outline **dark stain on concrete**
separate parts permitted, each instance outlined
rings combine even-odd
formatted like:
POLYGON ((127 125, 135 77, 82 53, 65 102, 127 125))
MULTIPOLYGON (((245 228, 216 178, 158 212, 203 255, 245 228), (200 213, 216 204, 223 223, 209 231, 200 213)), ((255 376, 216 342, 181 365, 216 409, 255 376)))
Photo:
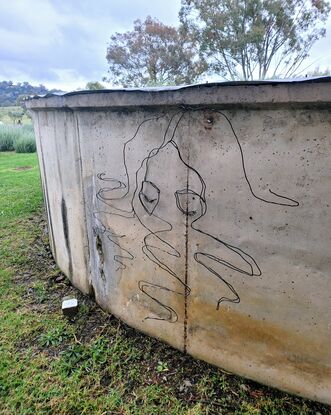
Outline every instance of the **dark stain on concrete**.
MULTIPOLYGON (((50 235, 50 239, 54 257, 54 258, 57 263, 57 256, 55 240, 54 233, 53 224, 50 206, 49 200, 48 189, 47 177, 45 165, 43 147, 42 140, 40 140, 40 144, 41 162, 43 174, 43 179, 41 173, 41 180, 43 192, 44 199, 46 207, 46 211, 48 218, 49 227, 50 235)), ((38 117, 38 121, 39 123, 39 119, 38 117)))
POLYGON ((90 282, 89 287, 89 294, 91 298, 95 301, 96 301, 96 296, 94 287, 92 282, 90 282))
POLYGON ((203 120, 204 127, 206 130, 210 130, 212 129, 215 122, 214 115, 215 114, 210 113, 206 113, 204 116, 204 122, 203 120))
POLYGON ((97 235, 96 238, 96 248, 98 253, 99 259, 99 271, 100 277, 104 280, 105 280, 104 267, 104 256, 102 243, 101 239, 99 235, 97 235))
POLYGON ((70 243, 69 234, 68 220, 67 211, 67 207, 64 199, 62 196, 61 205, 61 211, 63 228, 64 236, 68 254, 69 268, 69 278, 73 277, 72 276, 72 260, 70 243))

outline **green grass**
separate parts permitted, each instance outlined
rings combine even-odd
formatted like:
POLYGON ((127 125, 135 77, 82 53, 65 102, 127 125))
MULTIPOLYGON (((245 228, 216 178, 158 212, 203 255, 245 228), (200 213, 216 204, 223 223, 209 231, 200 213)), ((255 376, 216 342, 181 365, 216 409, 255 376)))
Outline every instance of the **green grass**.
POLYGON ((0 415, 31 415, 54 414, 59 415, 92 414, 101 415, 132 414, 137 415, 168 414, 185 415, 220 414, 304 414, 330 414, 330 408, 280 392, 230 374, 185 355, 155 340, 139 333, 99 309, 92 300, 76 291, 58 270, 50 254, 42 211, 42 202, 37 159, 35 154, 0 153, 0 379, 0 415), (80 311, 73 320, 68 320, 61 315, 61 299, 67 295, 76 295, 79 301, 80 311))
POLYGON ((34 213, 40 208, 41 200, 39 170, 36 153, 32 154, 17 154, 10 152, 0 152, 0 229, 3 224, 7 224, 9 219, 20 218, 26 214, 30 214, 34 213))

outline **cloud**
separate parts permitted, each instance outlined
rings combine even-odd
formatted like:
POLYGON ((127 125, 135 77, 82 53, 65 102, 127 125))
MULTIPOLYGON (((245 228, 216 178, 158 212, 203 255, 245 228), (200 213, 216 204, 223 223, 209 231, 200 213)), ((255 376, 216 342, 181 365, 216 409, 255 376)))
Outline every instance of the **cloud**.
POLYGON ((73 89, 79 86, 83 87, 89 80, 100 80, 107 71, 106 53, 107 43, 112 33, 131 29, 133 21, 137 18, 144 18, 150 14, 169 24, 176 24, 179 5, 179 0, 173 0, 172 7, 162 0, 142 0, 134 2, 130 0, 96 0, 92 2, 88 0, 12 0, 8 2, 0 2, 0 79, 10 79, 14 81, 27 81, 60 87, 64 89, 73 89))

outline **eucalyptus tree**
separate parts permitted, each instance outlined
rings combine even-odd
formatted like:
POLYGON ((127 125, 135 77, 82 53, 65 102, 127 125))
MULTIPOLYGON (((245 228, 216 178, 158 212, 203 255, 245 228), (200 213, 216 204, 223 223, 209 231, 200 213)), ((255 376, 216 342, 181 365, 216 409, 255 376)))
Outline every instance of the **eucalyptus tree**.
POLYGON ((179 15, 183 30, 198 41, 200 45, 200 54, 208 62, 209 72, 218 74, 229 80, 243 79, 247 80, 277 77, 289 77, 294 75, 308 56, 311 48, 316 41, 325 35, 325 23, 331 10, 328 2, 324 0, 182 0, 179 15))
POLYGON ((127 86, 153 86, 175 84, 186 84, 195 82, 206 69, 203 59, 200 59, 196 42, 183 31, 174 27, 166 25, 148 16, 145 21, 135 20, 133 30, 122 33, 116 33, 111 38, 107 50, 107 59, 109 66, 108 75, 104 80, 109 81, 116 85, 127 86))

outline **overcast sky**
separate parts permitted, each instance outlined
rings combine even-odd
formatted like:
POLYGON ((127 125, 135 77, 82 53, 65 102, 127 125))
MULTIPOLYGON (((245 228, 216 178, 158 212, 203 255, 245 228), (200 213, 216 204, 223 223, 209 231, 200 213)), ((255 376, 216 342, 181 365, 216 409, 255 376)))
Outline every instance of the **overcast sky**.
MULTIPOLYGON (((113 33, 131 30, 134 20, 138 18, 143 19, 148 15, 159 19, 164 23, 172 25, 178 24, 177 16, 180 5, 180 0, 0 0, 0 80, 27 81, 33 84, 43 84, 50 88, 60 88, 64 90, 71 90, 84 86, 89 81, 100 81, 107 72, 106 50, 109 39, 113 33)), ((312 64, 312 68, 318 65, 322 68, 331 67, 331 17, 327 25, 327 37, 316 44, 306 65, 312 64)))

